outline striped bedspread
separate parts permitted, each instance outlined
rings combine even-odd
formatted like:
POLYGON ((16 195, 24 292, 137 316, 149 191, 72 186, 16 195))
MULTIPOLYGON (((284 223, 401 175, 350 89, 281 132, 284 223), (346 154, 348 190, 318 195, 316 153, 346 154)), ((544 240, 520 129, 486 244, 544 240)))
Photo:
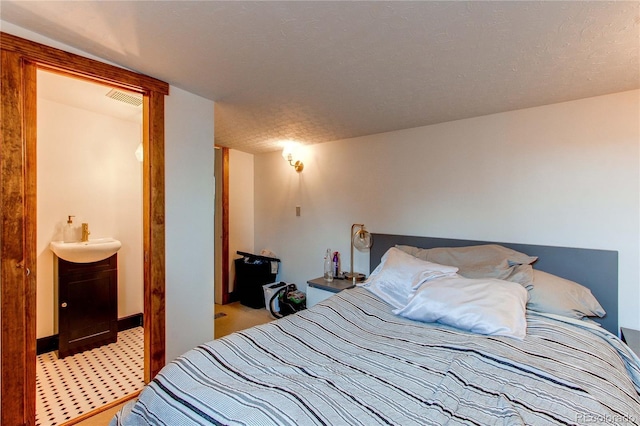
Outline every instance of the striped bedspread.
POLYGON ((138 401, 125 407, 112 421, 111 425, 199 425, 222 424, 265 425, 455 425, 640 424, 640 361, 615 337, 605 331, 582 327, 534 314, 528 314, 528 336, 522 341, 501 337, 480 336, 440 325, 415 322, 392 314, 389 306, 364 289, 357 288, 343 292, 299 314, 243 331, 197 347, 166 366, 140 395, 138 401))

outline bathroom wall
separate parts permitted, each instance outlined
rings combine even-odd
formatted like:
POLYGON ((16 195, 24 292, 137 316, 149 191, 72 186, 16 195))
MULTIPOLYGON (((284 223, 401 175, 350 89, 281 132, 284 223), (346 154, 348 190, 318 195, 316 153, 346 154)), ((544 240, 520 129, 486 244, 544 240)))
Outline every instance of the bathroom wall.
POLYGON ((82 222, 89 222, 90 238, 113 237, 122 242, 122 247, 118 254, 118 318, 143 312, 142 229, 142 164, 136 160, 134 153, 141 140, 141 121, 128 121, 38 98, 37 201, 37 255, 37 339, 58 333, 54 321, 54 299, 53 255, 49 248, 50 240, 62 240, 62 228, 66 223, 67 215, 75 215, 74 224, 79 227, 82 222))

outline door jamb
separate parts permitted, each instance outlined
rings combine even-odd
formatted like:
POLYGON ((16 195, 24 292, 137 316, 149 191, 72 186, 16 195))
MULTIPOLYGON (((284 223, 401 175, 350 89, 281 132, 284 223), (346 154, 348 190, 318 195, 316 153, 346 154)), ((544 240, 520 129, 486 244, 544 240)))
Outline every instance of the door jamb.
POLYGON ((229 154, 229 148, 221 147, 222 161, 222 204, 222 248, 221 259, 222 269, 221 273, 222 297, 222 304, 226 304, 231 303, 229 291, 230 267, 229 242, 229 154))

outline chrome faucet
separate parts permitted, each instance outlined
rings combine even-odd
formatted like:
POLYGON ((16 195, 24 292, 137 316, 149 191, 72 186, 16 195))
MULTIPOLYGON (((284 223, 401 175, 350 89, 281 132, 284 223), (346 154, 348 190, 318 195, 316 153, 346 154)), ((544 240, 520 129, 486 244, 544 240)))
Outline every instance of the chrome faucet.
POLYGON ((82 231, 81 242, 87 242, 89 239, 89 235, 90 233, 88 227, 88 223, 82 223, 82 231))

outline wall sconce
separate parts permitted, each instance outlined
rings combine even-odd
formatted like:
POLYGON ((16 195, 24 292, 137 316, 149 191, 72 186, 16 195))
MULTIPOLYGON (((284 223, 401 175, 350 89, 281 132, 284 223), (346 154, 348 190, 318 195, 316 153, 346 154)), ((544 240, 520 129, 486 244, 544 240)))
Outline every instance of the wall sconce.
POLYGON ((143 162, 143 147, 142 143, 140 143, 135 151, 135 155, 136 159, 140 162, 143 162))
POLYGON ((290 166, 294 167, 295 171, 299 173, 303 171, 304 165, 300 160, 294 162, 294 156, 296 149, 295 145, 291 144, 287 144, 282 151, 282 155, 285 160, 288 161, 290 166))
POLYGON ((372 246, 373 242, 371 234, 365 229, 364 224, 353 224, 351 228, 350 238, 351 240, 351 259, 350 273, 345 274, 345 279, 351 280, 355 283, 357 281, 362 281, 366 278, 364 274, 354 273, 354 247, 360 251, 368 250, 372 246), (355 230, 356 226, 360 229, 355 230))

